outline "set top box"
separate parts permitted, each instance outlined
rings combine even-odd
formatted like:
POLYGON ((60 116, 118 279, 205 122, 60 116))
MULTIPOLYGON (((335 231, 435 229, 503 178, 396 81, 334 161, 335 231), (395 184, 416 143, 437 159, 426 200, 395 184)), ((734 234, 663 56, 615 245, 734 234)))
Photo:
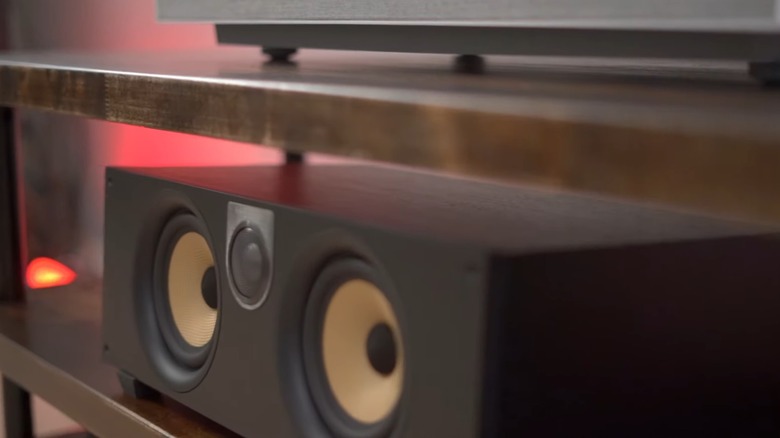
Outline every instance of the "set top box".
POLYGON ((734 59, 759 63, 774 61, 780 56, 780 0, 407 0, 158 0, 158 16, 165 21, 215 22, 219 41, 223 43, 259 45, 273 49, 314 48, 468 54, 500 54, 708 59, 734 59))
POLYGON ((113 169, 107 170, 104 311, 105 359, 117 367, 128 393, 160 392, 244 436, 357 438, 404 437, 605 437, 778 436, 780 430, 780 242, 770 230, 746 224, 625 203, 520 187, 510 187, 375 167, 290 165, 246 168, 113 169))

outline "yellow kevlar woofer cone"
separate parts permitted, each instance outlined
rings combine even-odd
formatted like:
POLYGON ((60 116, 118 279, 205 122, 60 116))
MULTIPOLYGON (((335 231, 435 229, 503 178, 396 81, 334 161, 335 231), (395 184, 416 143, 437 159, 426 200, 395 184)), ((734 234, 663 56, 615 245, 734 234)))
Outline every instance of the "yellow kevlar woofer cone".
POLYGON ((382 420, 392 413, 402 394, 404 371, 403 351, 398 320, 388 299, 375 285, 365 280, 355 279, 344 283, 334 292, 325 312, 322 336, 322 349, 325 373, 331 390, 337 401, 345 412, 356 420, 363 423, 374 423, 382 420))
POLYGON ((167 285, 169 303, 174 324, 184 340, 193 347, 201 347, 207 344, 213 337, 217 319, 217 309, 208 303, 204 297, 204 277, 213 275, 214 259, 210 248, 205 238, 196 232, 187 232, 181 236, 175 245, 170 257, 167 285))

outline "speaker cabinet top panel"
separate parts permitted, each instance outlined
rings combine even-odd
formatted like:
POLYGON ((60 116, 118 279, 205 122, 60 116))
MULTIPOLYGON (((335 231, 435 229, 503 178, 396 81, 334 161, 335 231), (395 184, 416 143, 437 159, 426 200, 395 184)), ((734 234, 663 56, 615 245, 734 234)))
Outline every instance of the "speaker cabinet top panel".
POLYGON ((517 26, 563 26, 579 28, 622 28, 695 30, 700 29, 754 31, 763 28, 777 28, 777 0, 487 0, 398 0, 394 1, 314 0, 158 0, 159 18, 170 20, 199 20, 222 23, 322 22, 381 22, 448 24, 481 24, 517 26))
POLYGON ((220 168, 177 168, 111 169, 108 176, 113 172, 130 172, 286 206, 393 231, 493 249, 524 253, 583 247, 612 247, 622 245, 769 233, 775 230, 748 224, 622 202, 519 186, 500 185, 372 166, 348 165, 306 165, 220 168))

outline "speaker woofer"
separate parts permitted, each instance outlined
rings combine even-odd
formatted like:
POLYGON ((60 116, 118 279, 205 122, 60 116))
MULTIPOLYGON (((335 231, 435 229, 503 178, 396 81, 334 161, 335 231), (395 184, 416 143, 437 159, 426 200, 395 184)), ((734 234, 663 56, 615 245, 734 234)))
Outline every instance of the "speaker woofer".
POLYGON ((211 341, 216 323, 217 311, 214 301, 216 294, 216 279, 214 273, 214 260, 209 246, 204 237, 195 232, 187 232, 179 238, 175 245, 169 261, 168 274, 168 299, 175 327, 188 345, 197 348, 203 347, 211 341))
POLYGON ((339 437, 379 437, 387 435, 395 423, 404 385, 405 364, 402 331, 392 303, 387 293, 388 285, 383 285, 373 267, 358 258, 342 258, 328 264, 319 274, 313 285, 306 309, 304 327, 304 362, 310 392, 321 417, 334 434, 339 437))
POLYGON ((211 349, 213 342, 219 315, 219 283, 213 250, 208 241, 205 228, 198 218, 186 212, 180 212, 168 221, 161 233, 155 257, 155 284, 153 292, 153 298, 158 328, 166 346, 174 361, 187 368, 196 369, 204 365, 211 349))

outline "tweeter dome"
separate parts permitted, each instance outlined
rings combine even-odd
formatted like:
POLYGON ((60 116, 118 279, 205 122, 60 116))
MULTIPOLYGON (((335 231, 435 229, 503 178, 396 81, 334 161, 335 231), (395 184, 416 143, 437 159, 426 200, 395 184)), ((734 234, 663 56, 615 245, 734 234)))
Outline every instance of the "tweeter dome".
POLYGON ((296 166, 244 168, 112 169, 107 170, 104 323, 105 359, 135 379, 244 436, 355 438, 557 436, 760 436, 780 433, 780 270, 780 244, 772 229, 632 204, 520 187, 509 187, 374 167, 296 166))

